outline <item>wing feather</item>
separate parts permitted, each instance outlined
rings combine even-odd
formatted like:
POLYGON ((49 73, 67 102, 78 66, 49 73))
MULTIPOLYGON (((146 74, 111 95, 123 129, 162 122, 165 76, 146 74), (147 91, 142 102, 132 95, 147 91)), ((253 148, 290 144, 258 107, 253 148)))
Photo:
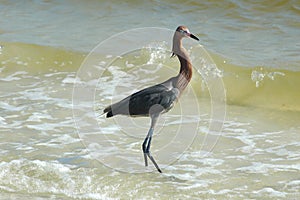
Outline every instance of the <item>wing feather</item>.
POLYGON ((169 111, 173 106, 175 102, 179 95, 179 91, 176 87, 171 89, 166 87, 162 84, 159 84, 154 86, 146 88, 131 95, 116 103, 109 106, 104 109, 104 113, 107 113, 107 117, 111 117, 118 114, 136 116, 148 116, 150 112, 154 112, 158 113, 165 112, 169 111))

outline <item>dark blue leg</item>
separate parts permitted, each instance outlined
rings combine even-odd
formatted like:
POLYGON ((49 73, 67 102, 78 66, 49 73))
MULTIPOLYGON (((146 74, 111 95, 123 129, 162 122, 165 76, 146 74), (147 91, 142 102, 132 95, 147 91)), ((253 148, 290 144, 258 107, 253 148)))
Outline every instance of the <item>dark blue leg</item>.
POLYGON ((147 153, 147 148, 149 137, 147 136, 144 141, 142 145, 142 149, 144 154, 145 166, 148 166, 147 158, 147 154, 149 151, 147 153))
POLYGON ((156 162, 150 153, 150 149, 152 137, 154 129, 154 127, 156 123, 157 119, 159 115, 152 115, 151 118, 151 126, 148 132, 147 136, 144 141, 142 145, 143 152, 144 154, 145 166, 148 166, 147 155, 152 162, 156 168, 160 173, 162 173, 161 169, 158 166, 156 162))

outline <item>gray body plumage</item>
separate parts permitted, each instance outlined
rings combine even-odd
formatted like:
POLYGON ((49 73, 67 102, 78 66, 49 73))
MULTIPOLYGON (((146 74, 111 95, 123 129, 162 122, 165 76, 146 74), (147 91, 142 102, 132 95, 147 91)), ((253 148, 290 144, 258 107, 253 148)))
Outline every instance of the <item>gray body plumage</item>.
POLYGON ((133 117, 142 116, 149 116, 150 114, 159 113, 161 114, 169 111, 174 105, 178 98, 180 94, 179 90, 175 87, 175 83, 176 78, 174 77, 162 83, 146 88, 131 95, 116 103, 109 106, 104 109, 104 113, 108 113, 106 115, 107 118, 117 115, 129 115, 133 117))

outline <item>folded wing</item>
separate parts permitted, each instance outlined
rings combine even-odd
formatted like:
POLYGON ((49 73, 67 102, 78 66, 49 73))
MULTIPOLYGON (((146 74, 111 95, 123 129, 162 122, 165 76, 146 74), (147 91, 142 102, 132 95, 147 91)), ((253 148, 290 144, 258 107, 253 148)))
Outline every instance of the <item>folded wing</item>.
POLYGON ((122 115, 139 116, 148 116, 153 113, 163 113, 169 111, 173 106, 179 96, 179 90, 176 88, 167 88, 164 84, 159 84, 154 86, 144 89, 131 95, 116 103, 109 106, 104 109, 104 113, 108 113, 106 115, 107 118, 120 114, 122 115))

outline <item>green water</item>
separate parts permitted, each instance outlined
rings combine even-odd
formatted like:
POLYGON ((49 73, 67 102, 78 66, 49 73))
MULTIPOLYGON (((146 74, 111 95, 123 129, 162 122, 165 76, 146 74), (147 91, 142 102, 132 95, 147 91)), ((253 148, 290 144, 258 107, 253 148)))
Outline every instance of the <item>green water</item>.
MULTIPOLYGON (((298 199, 300 188, 300 148, 299 135, 300 131, 299 56, 299 1, 265 1, 260 3, 229 1, 213 1, 201 3, 194 1, 181 2, 139 1, 112 2, 92 1, 85 3, 78 1, 36 1, 28 3, 2 1, 0 5, 5 20, 1 20, 0 49, 0 199, 7 199, 171 199, 298 199), (97 110, 128 95, 137 90, 165 80, 178 72, 179 64, 176 58, 170 58, 169 51, 147 48, 128 53, 110 63, 111 56, 104 53, 95 53, 93 71, 86 85, 95 87, 93 100, 85 99, 74 108, 74 82, 80 84, 82 80, 76 78, 85 59, 92 48, 112 35, 133 28, 156 26, 173 29, 180 24, 185 24, 197 35, 220 71, 220 77, 224 82, 226 114, 221 134, 209 130, 213 118, 211 96, 203 77, 194 67, 194 75, 191 83, 174 109, 160 118, 152 143, 152 152, 164 173, 158 174, 152 165, 144 167, 141 144, 148 130, 149 118, 129 118, 121 116, 106 120, 97 110), (100 71, 105 73, 98 77, 100 71)), ((118 49, 132 39, 130 34, 123 42, 111 48, 118 49)), ((81 98, 87 93, 83 89, 81 98)))

